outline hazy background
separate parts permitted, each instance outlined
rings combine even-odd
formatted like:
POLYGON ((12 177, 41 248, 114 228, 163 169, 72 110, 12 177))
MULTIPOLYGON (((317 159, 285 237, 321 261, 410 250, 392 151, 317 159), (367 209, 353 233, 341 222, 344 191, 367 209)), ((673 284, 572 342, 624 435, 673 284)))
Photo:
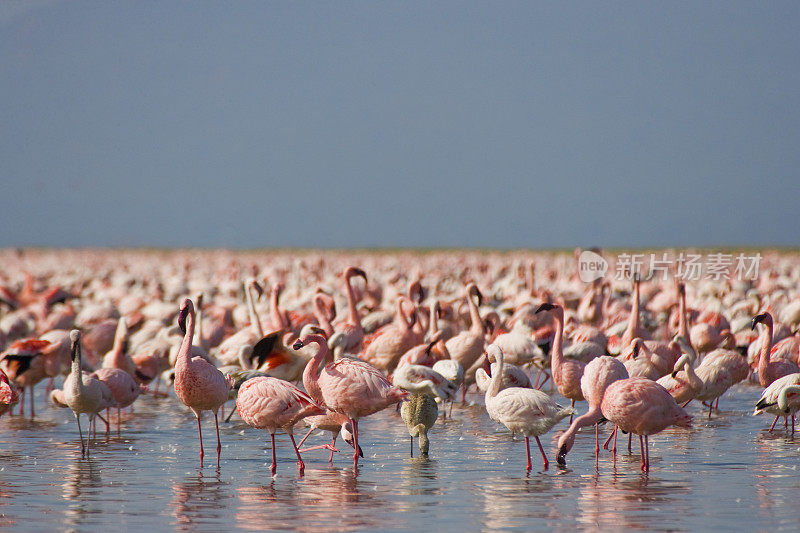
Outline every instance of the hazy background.
POLYGON ((379 246, 570 247, 575 246, 800 245, 800 3, 782 2, 311 2, 136 2, 0 2, 0 246, 379 246))

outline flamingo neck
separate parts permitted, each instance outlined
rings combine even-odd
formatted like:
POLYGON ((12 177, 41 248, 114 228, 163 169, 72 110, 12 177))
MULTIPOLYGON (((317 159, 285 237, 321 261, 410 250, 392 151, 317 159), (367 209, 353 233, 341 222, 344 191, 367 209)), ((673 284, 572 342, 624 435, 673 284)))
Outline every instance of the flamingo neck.
POLYGON ((246 287, 246 296, 248 307, 248 311, 251 323, 251 327, 253 327, 258 337, 258 338, 262 338, 264 335, 263 329, 261 324, 255 307, 255 303, 252 294, 252 283, 248 283, 246 287))
POLYGON ((438 320, 437 316, 438 312, 438 302, 434 300, 429 307, 430 311, 429 325, 428 332, 429 338, 431 338, 437 333, 438 329, 438 320))
POLYGON ((308 394, 320 405, 324 405, 324 401, 322 391, 318 381, 319 375, 319 370, 321 365, 327 356, 329 351, 328 346, 321 337, 315 335, 306 343, 310 344, 314 343, 318 345, 318 350, 314 357, 307 363, 302 376, 303 384, 308 394))
POLYGON ((280 329, 286 329, 289 325, 280 309, 279 298, 279 290, 274 286, 270 296, 270 312, 273 323, 273 327, 276 327, 280 329))
POLYGON ((758 368, 759 376, 765 375, 770 361, 770 353, 772 344, 773 332, 773 323, 771 318, 767 318, 764 322, 765 326, 764 340, 763 340, 759 356, 759 363, 758 368))
POLYGON ((634 290, 630 314, 627 328, 623 336, 623 340, 629 343, 636 335, 639 329, 639 285, 638 281, 634 281, 634 290))
POLYGON ((195 311, 192 309, 189 313, 186 319, 186 332, 178 352, 175 368, 189 366, 192 341, 195 329, 195 311))
POLYGON ((686 315, 686 301, 685 292, 681 292, 679 302, 679 325, 678 334, 683 337, 690 342, 689 337, 688 331, 688 327, 686 315))
POLYGON ((560 375, 560 366, 564 363, 563 346, 564 317, 562 308, 557 308, 553 314, 556 320, 556 324, 551 354, 551 364, 554 374, 559 373, 560 375))
POLYGON ((583 427, 593 425, 599 422, 603 417, 603 415, 599 404, 597 405, 590 405, 588 411, 584 414, 575 418, 570 426, 558 440, 562 443, 574 439, 575 434, 583 427))
POLYGON ((478 308, 474 301, 470 292, 468 292, 467 297, 467 301, 470 313, 471 321, 471 330, 477 334, 484 335, 485 332, 482 319, 481 319, 478 308))
POLYGON ((486 397, 494 397, 499 393, 502 388, 504 380, 504 357, 502 352, 500 349, 496 354, 497 367, 496 372, 493 372, 489 386, 486 393, 486 397))
POLYGON ((358 316, 356 299, 354 290, 352 286, 350 275, 345 277, 348 305, 348 321, 354 326, 359 329, 361 328, 360 318, 358 316))
POLYGON ((315 314, 320 326, 325 332, 329 339, 333 334, 334 330, 328 318, 324 308, 322 305, 322 298, 314 298, 314 304, 315 314))

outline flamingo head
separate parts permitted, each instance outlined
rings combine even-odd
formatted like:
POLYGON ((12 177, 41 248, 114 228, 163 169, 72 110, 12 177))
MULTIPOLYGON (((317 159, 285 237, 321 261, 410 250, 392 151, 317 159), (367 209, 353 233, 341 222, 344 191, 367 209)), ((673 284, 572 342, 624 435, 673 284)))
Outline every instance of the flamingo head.
POLYGON ((356 276, 360 277, 364 280, 365 284, 368 283, 367 275, 366 275, 365 271, 359 268, 355 267, 348 267, 345 272, 344 277, 349 280, 352 277, 356 276))
POLYGON ((564 433, 559 439, 558 443, 557 462, 559 465, 564 466, 566 465, 566 456, 569 452, 573 446, 575 437, 574 433, 564 433))
POLYGON ((768 326, 772 324, 772 316, 767 312, 755 316, 752 320, 751 325, 751 330, 755 330, 758 323, 763 323, 768 326))
POLYGON ((78 329, 74 329, 70 331, 71 351, 71 358, 73 362, 79 357, 80 353, 80 345, 81 333, 78 329))
POLYGON ((535 312, 537 315, 539 312, 546 311, 550 311, 556 309, 558 306, 554 304, 546 303, 542 303, 539 307, 535 312))
POLYGON ((186 299, 182 302, 178 316, 177 323, 180 329, 185 336, 186 333, 186 319, 189 313, 193 311, 193 305, 190 299, 186 299))

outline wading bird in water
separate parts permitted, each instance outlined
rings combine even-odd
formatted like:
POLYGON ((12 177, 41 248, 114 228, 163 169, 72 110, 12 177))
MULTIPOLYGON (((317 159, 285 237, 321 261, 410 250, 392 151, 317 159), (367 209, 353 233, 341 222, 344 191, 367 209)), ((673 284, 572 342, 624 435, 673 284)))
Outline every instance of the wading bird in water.
POLYGON ((220 462, 221 444, 219 435, 218 414, 219 409, 228 399, 231 384, 216 367, 201 357, 197 356, 190 358, 190 353, 195 327, 195 311, 191 299, 185 299, 181 305, 177 323, 184 335, 176 360, 174 390, 179 399, 194 412, 198 423, 198 431, 200 442, 200 460, 202 468, 204 453, 200 418, 203 411, 210 411, 214 413, 217 437, 217 467, 220 462))
POLYGON ((393 386, 381 372, 371 365, 362 361, 345 358, 326 365, 320 370, 320 366, 329 351, 324 336, 308 333, 294 343, 293 348, 297 350, 310 343, 317 344, 319 348, 316 355, 307 365, 303 374, 303 383, 310 396, 319 404, 333 411, 344 415, 350 420, 353 430, 355 452, 353 458, 354 470, 357 470, 359 454, 359 439, 358 422, 359 418, 370 415, 405 399, 407 395, 405 391, 393 386))

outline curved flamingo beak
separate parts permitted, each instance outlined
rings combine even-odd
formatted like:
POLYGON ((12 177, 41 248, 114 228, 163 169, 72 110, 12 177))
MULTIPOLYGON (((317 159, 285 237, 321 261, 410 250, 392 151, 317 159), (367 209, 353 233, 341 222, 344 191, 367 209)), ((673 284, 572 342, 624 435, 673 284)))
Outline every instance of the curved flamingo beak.
POLYGON ((756 328, 757 323, 761 323, 764 319, 766 315, 764 314, 759 314, 752 319, 751 326, 751 330, 757 329, 756 328))
POLYGON ((560 465, 564 466, 566 465, 566 461, 565 459, 568 452, 566 444, 563 444, 559 449, 557 456, 557 463, 560 465))
POLYGON ((300 340, 298 340, 293 343, 292 348, 295 350, 297 350, 303 347, 304 345, 302 341, 300 340))
POLYGON ((180 329, 185 336, 186 333, 186 319, 188 315, 188 307, 182 307, 179 313, 177 322, 180 329))
POLYGON ((539 306, 539 308, 534 312, 537 313, 544 311, 549 311, 555 308, 555 306, 549 303, 544 303, 539 306))

